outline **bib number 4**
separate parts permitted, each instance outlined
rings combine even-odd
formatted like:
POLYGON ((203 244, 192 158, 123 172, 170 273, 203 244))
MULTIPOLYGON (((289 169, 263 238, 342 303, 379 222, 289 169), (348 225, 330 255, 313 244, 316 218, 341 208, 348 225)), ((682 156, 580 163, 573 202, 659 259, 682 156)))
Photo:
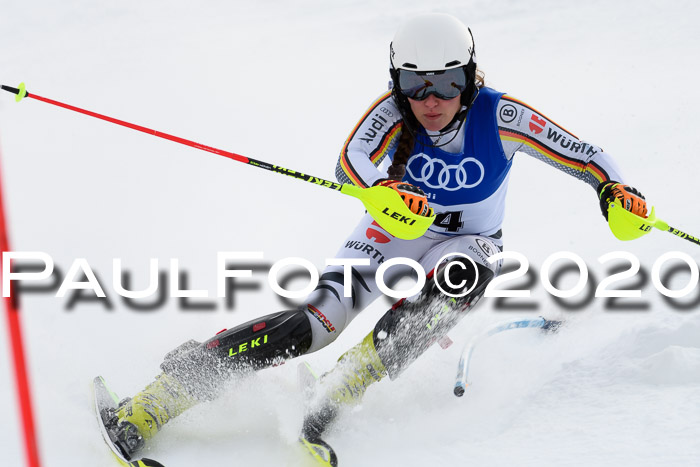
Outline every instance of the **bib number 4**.
POLYGON ((463 227, 464 223, 461 219, 462 215, 462 211, 453 211, 451 212, 445 212, 437 214, 433 225, 446 229, 446 231, 451 232, 457 232, 463 227))

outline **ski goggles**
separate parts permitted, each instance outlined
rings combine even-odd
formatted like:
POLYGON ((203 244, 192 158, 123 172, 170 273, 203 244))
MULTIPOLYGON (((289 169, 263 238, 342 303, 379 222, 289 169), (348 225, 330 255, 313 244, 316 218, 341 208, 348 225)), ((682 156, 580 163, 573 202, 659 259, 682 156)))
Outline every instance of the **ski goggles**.
POLYGON ((422 101, 432 94, 438 98, 446 100, 455 98, 461 94, 466 88, 466 75, 464 67, 438 71, 419 72, 402 69, 398 69, 398 86, 402 94, 411 99, 422 101))

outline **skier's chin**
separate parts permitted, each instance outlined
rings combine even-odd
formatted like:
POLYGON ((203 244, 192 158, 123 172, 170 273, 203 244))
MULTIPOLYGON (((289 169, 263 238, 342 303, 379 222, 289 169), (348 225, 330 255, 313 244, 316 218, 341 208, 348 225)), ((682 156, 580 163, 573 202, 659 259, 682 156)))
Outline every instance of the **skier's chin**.
POLYGON ((446 127, 449 123, 444 114, 440 114, 439 116, 430 118, 430 117, 423 116, 421 124, 426 130, 431 131, 440 131, 446 127))

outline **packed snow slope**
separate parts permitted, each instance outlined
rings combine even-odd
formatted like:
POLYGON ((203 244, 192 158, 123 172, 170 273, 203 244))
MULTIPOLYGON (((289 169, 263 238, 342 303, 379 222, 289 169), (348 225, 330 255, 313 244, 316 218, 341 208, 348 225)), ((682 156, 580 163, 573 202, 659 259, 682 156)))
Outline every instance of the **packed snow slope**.
MULTIPOLYGON (((587 141, 601 146, 616 158, 628 182, 639 188, 667 222, 698 236, 699 159, 693 135, 700 121, 698 3, 689 1, 484 1, 220 1, 4 1, 0 10, 0 83, 14 86, 23 80, 31 92, 323 178, 333 178, 337 155, 347 135, 370 103, 387 88, 389 42, 402 19, 424 11, 453 13, 471 26, 487 84, 528 103, 587 141)), ((266 283, 268 266, 286 257, 304 257, 321 269, 364 212, 356 199, 28 99, 18 104, 6 93, 0 96, 0 144, 13 250, 46 252, 55 260, 55 275, 22 294, 22 314, 43 466, 108 466, 113 462, 97 431, 90 403, 90 380, 100 373, 122 397, 135 393, 153 378, 165 353, 188 339, 204 340, 219 330, 294 305, 279 298, 266 283), (119 257, 135 289, 147 287, 149 258, 156 258, 166 274, 172 257, 186 276, 183 288, 209 291, 209 299, 143 298, 140 309, 118 296, 112 284, 112 259, 119 257), (216 254, 225 251, 264 252, 251 278, 240 280, 229 301, 216 297, 216 254), (109 300, 90 300, 90 290, 57 298, 56 289, 77 258, 84 258, 98 278, 109 300)), ((608 232, 592 188, 527 156, 518 155, 513 169, 504 231, 506 247, 529 258, 530 276, 504 286, 531 289, 531 298, 485 300, 449 334, 456 344, 444 351, 435 345, 396 381, 383 381, 370 389, 361 405, 343 414, 327 441, 335 446, 343 466, 504 465, 697 465, 700 454, 700 286, 681 299, 666 300, 653 284, 653 266, 666 252, 678 251, 699 262, 700 248, 658 230, 635 242, 621 243, 608 232), (540 315, 567 321, 559 334, 544 338, 535 331, 512 331, 494 337, 476 349, 467 395, 458 400, 451 391, 462 345, 497 321, 540 315), (544 289, 540 273, 547 257, 559 251, 573 252, 589 266, 588 288, 575 297, 558 300, 544 289), (627 261, 598 262, 600 255, 625 250, 640 260, 641 272, 613 286, 641 290, 641 297, 614 301, 591 297, 598 284, 615 270, 629 268, 627 261)), ((303 416, 303 400, 296 384, 296 360, 232 386, 224 398, 198 406, 166 426, 145 453, 171 467, 198 465, 303 465, 295 441, 303 416)), ((10 358, 0 357, 0 437, 3 465, 22 465, 23 458, 10 358)), ((329 369, 340 354, 363 337, 391 302, 381 299, 361 314, 332 346, 304 358, 321 371, 329 369)), ((665 286, 679 291, 692 279, 687 264, 672 259, 661 268, 665 286)), ((568 270, 557 284, 562 290, 574 286, 578 275, 568 270)), ((298 289, 306 284, 303 274, 287 286, 298 289)), ((4 319, 0 334, 7 341, 4 319)))

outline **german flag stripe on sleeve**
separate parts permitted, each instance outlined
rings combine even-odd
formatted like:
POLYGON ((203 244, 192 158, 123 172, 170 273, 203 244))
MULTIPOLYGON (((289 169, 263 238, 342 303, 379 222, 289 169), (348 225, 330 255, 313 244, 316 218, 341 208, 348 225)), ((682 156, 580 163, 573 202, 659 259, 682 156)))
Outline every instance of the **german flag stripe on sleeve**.
POLYGON ((370 159, 373 164, 377 165, 386 154, 387 151, 397 136, 399 135, 403 125, 401 121, 394 124, 388 131, 382 139, 380 144, 370 155, 370 159))
POLYGON ((602 167, 592 161, 588 163, 587 172, 591 173, 599 182, 605 181, 610 179, 609 175, 602 167))
POLYGON ((349 162, 347 157, 343 154, 340 160, 340 165, 343 171, 346 175, 355 185, 363 188, 367 188, 367 184, 363 182, 352 166, 349 162))
POLYGON ((501 139, 524 144, 539 153, 545 156, 556 163, 580 172, 588 172, 600 181, 609 179, 608 174, 598 165, 593 162, 585 163, 579 160, 568 157, 558 152, 525 134, 508 129, 500 128, 499 132, 501 139))
MULTIPOLYGON (((367 187, 367 183, 364 183, 347 156, 347 151, 350 141, 352 141, 361 125, 364 123, 367 118, 391 93, 389 90, 388 92, 379 97, 376 101, 372 103, 368 109, 358 122, 347 139, 341 151, 340 165, 345 173, 352 182, 358 186, 363 187, 367 187)), ((381 151, 377 157, 377 158, 381 158, 381 151)), ((384 139, 381 145, 380 143, 380 147, 384 145, 384 139)), ((386 142, 391 142, 390 141, 385 138, 386 142)))

